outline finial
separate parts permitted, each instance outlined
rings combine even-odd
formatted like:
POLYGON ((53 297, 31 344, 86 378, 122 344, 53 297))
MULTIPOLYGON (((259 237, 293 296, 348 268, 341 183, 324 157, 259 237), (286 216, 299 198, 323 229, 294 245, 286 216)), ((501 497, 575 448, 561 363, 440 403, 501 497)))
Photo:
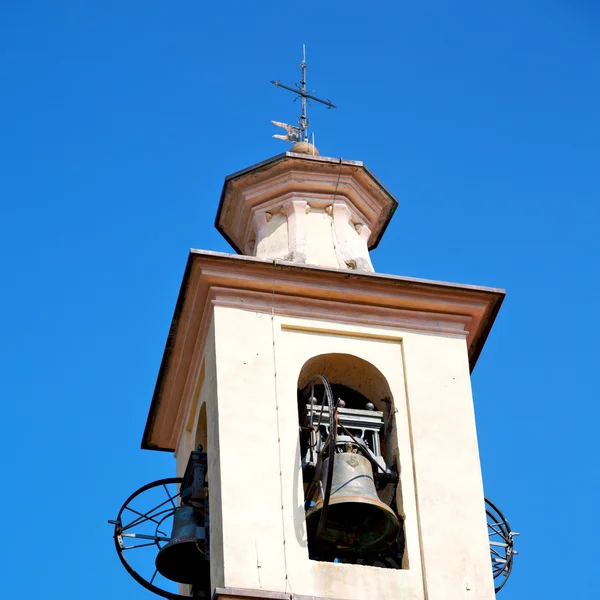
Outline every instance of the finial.
POLYGON ((301 114, 298 118, 298 127, 276 121, 272 121, 273 124, 286 130, 286 135, 273 135, 274 138, 280 139, 291 142, 308 142, 309 138, 308 133, 309 120, 307 116, 307 104, 310 99, 325 105, 329 108, 338 108, 329 100, 324 100, 312 95, 308 93, 306 85, 306 73, 307 67, 305 57, 305 46, 303 43, 303 59, 299 66, 301 67, 301 81, 299 86, 297 83, 295 88, 287 86, 278 81, 270 81, 276 86, 292 92, 296 95, 301 98, 302 108, 301 114))

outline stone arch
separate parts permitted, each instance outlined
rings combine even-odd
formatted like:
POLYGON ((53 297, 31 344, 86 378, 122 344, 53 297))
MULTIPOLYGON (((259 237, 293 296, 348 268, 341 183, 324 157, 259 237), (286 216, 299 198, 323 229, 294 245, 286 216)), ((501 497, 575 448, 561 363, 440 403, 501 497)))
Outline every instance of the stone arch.
MULTIPOLYGON (((343 353, 328 353, 314 356, 307 360, 300 370, 298 378, 298 396, 300 404, 306 396, 307 387, 314 376, 318 374, 326 377, 334 389, 339 386, 354 391, 375 405, 375 409, 383 412, 385 425, 381 433, 381 454, 387 466, 401 473, 396 420, 396 412, 391 388, 384 374, 374 365, 368 361, 355 355, 343 353)), ((382 501, 394 507, 402 522, 402 539, 401 544, 404 549, 404 513, 401 482, 396 485, 387 486, 379 495, 382 501)), ((390 568, 408 568, 407 554, 403 549, 393 565, 375 565, 390 568)))
POLYGON ((387 380, 380 370, 371 363, 354 355, 341 353, 329 353, 315 356, 311 358, 303 365, 298 378, 298 389, 303 389, 309 382, 312 376, 319 374, 326 376, 330 383, 342 385, 352 389, 364 396, 374 403, 377 409, 385 412, 389 411, 392 400, 392 394, 387 380))

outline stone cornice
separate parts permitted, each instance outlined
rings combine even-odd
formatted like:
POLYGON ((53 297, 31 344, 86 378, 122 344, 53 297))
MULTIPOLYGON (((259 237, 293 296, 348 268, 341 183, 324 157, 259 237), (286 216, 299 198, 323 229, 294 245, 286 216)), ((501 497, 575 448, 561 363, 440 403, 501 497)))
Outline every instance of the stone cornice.
POLYGON ((173 451, 180 434, 194 387, 195 370, 199 367, 212 317, 212 306, 227 306, 282 316, 300 317, 399 329, 417 330, 465 336, 468 348, 470 364, 473 369, 504 297, 504 290, 379 274, 320 268, 234 255, 192 250, 189 257, 158 377, 142 442, 142 448, 173 451))

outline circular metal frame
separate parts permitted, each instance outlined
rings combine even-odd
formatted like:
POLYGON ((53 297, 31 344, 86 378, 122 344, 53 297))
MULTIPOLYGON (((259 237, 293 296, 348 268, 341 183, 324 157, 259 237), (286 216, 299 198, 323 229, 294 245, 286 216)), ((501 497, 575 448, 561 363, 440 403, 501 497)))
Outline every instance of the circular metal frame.
POLYGON ((513 564, 513 558, 516 553, 514 549, 514 540, 515 532, 512 531, 508 522, 503 514, 491 501, 486 498, 485 501, 488 532, 488 536, 490 541, 490 553, 492 565, 492 569, 495 585, 495 593, 499 592, 505 585, 511 573, 513 564))
POLYGON ((152 592, 162 597, 171 600, 189 600, 189 596, 181 595, 164 589, 154 584, 154 580, 158 572, 156 568, 150 580, 144 577, 134 569, 124 555, 124 551, 155 545, 158 551, 170 541, 170 537, 160 530, 161 525, 169 518, 173 516, 178 507, 177 500, 180 496, 181 489, 175 495, 171 495, 167 486, 173 484, 180 486, 184 478, 175 477, 157 480, 141 487, 128 497, 119 511, 117 518, 109 523, 114 524, 114 532, 113 537, 117 553, 121 562, 129 574, 142 586, 152 592), (133 500, 151 489, 163 487, 168 498, 144 513, 130 507, 133 500), (154 535, 138 534, 129 531, 149 521, 155 522, 154 535), (128 538, 147 540, 149 542, 131 546, 126 546, 124 539, 128 538), (130 522, 123 525, 123 518, 126 512, 130 512, 138 516, 130 522))

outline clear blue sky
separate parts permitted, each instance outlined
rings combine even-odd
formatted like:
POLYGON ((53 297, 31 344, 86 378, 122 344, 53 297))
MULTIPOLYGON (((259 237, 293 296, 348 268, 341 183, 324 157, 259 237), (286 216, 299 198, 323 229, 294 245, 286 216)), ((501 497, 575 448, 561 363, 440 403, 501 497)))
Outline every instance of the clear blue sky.
POLYGON ((296 81, 302 42, 308 44, 309 86, 338 104, 339 110, 311 109, 317 144, 323 155, 363 160, 399 199, 400 206, 372 260, 379 272, 507 288, 508 296, 472 378, 486 492, 507 514, 521 537, 513 576, 499 596, 505 600, 598 598, 596 510, 600 494, 599 453, 598 361, 600 146, 600 6, 596 0, 543 0, 392 2, 263 2, 53 1, 0 1, 0 193, 2 400, 1 420, 3 541, 0 550, 3 598, 146 599, 152 597, 128 576, 116 559, 107 522, 134 488, 174 472, 171 456, 138 449, 189 247, 230 251, 212 225, 225 175, 283 151, 287 144, 272 139, 271 119, 293 122, 299 106, 269 80, 296 81))

